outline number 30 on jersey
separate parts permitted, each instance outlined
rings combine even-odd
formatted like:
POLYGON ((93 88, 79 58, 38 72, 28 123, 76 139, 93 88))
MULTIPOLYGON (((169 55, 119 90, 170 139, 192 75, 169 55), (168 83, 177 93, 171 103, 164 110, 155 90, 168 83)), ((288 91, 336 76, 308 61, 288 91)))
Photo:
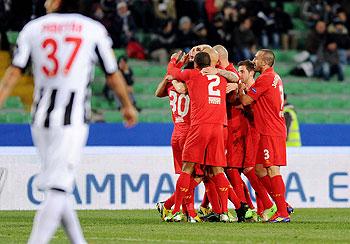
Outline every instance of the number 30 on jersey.
POLYGON ((178 115, 182 117, 186 116, 189 110, 190 99, 188 95, 182 94, 181 93, 178 97, 178 93, 174 92, 175 91, 170 91, 169 97, 170 99, 170 105, 172 109, 172 113, 174 114, 177 112, 178 115))

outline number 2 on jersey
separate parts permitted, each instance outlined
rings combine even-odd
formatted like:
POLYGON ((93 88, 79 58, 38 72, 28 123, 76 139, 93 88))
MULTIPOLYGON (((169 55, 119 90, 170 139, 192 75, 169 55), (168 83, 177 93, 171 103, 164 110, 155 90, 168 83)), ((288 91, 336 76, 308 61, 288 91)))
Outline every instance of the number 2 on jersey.
MULTIPOLYGON (((46 65, 42 66, 42 70, 45 75, 49 77, 53 77, 57 75, 59 68, 60 65, 56 55, 57 55, 58 45, 56 40, 52 38, 48 38, 43 41, 42 45, 41 45, 43 49, 49 49, 49 53, 47 55, 47 59, 52 62, 52 67, 48 68, 46 65)), ((66 37, 64 40, 65 43, 71 43, 75 46, 74 47, 71 53, 67 62, 64 66, 63 72, 65 75, 69 73, 70 70, 78 52, 82 42, 82 39, 79 37, 66 37)))

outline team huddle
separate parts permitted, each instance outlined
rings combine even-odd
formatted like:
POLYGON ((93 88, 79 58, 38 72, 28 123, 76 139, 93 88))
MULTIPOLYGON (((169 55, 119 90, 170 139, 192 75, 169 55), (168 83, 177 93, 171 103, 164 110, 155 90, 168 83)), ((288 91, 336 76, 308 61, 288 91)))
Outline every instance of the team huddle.
POLYGON ((173 195, 164 202, 157 203, 157 207, 163 221, 179 222, 183 220, 194 223, 203 221, 218 222, 250 221, 281 222, 290 222, 290 215, 294 210, 285 200, 285 186, 280 171, 280 166, 286 166, 286 128, 283 114, 284 96, 282 80, 273 68, 275 57, 271 50, 263 49, 257 52, 253 61, 245 60, 238 63, 238 72, 230 61, 229 63, 227 50, 222 46, 198 45, 186 54, 180 52, 173 54, 167 68, 167 74, 158 86, 155 95, 159 97, 169 97, 174 127, 171 142, 173 153, 175 173, 179 175, 173 195), (201 182, 205 183, 205 193, 199 211, 194 209, 194 190, 201 182), (253 205, 246 185, 240 176, 243 172, 255 192, 257 208, 253 205), (237 219, 228 211, 228 201, 232 202, 235 208, 237 219), (260 72, 259 76, 254 80, 255 72, 260 72))

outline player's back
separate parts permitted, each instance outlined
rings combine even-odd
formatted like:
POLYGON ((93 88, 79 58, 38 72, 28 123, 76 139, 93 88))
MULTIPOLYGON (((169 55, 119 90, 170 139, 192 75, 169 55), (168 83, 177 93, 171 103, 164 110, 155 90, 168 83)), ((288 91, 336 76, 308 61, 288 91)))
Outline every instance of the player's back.
POLYGON ((227 82, 225 78, 217 75, 202 75, 198 69, 194 69, 191 73, 191 77, 189 81, 186 81, 187 86, 191 101, 191 125, 202 124, 224 124, 227 119, 226 116, 226 86, 227 82))
POLYGON ((91 19, 78 14, 64 14, 52 13, 32 21, 27 24, 21 32, 18 39, 18 51, 15 55, 13 65, 21 67, 28 62, 29 54, 33 64, 33 70, 35 83, 34 102, 32 109, 34 125, 38 126, 51 127, 84 123, 88 119, 90 111, 90 107, 89 103, 90 93, 88 86, 92 78, 93 65, 98 59, 107 73, 112 73, 117 70, 113 55, 111 59, 110 40, 104 27, 98 23, 91 19))

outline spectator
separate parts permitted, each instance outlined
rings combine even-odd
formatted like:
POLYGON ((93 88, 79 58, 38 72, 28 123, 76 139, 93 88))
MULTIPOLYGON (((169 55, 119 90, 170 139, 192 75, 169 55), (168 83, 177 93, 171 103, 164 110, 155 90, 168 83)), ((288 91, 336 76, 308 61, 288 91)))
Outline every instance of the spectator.
POLYGON ((171 19, 167 19, 162 22, 161 27, 157 32, 152 35, 150 44, 149 49, 151 58, 156 60, 160 62, 162 64, 167 64, 169 60, 169 55, 171 51, 175 48, 176 34, 174 28, 174 23, 171 19))
POLYGON ((152 0, 137 0, 135 1, 131 1, 129 5, 132 14, 135 20, 136 25, 140 28, 145 32, 149 32, 154 31, 155 23, 155 15, 152 0))
POLYGON ((309 27, 313 27, 316 23, 316 22, 321 20, 327 22, 328 22, 331 16, 331 9, 330 5, 328 5, 326 1, 322 0, 307 0, 303 2, 302 11, 302 15, 304 18, 306 22, 309 27))
MULTIPOLYGON (((129 66, 127 62, 128 60, 126 56, 120 56, 118 59, 118 67, 122 74, 126 82, 127 86, 127 92, 128 90, 129 97, 134 106, 137 110, 139 113, 141 110, 141 108, 137 107, 135 98, 134 94, 133 85, 134 85, 133 72, 131 68, 129 66)), ((103 92, 108 101, 115 101, 118 109, 119 111, 121 107, 121 104, 119 100, 114 94, 107 84, 106 84, 103 90, 103 92)))
POLYGON ((132 38, 135 38, 136 29, 136 25, 134 21, 133 16, 131 15, 126 2, 122 1, 117 4, 117 14, 112 24, 111 28, 111 32, 110 32, 113 42, 115 48, 125 47, 132 38))
POLYGON ((177 15, 175 5, 175 0, 153 0, 153 5, 155 16, 158 21, 158 22, 162 22, 164 20, 171 19, 175 20, 177 17, 177 15))
POLYGON ((216 45, 225 45, 226 43, 226 38, 227 34, 225 31, 225 27, 224 16, 220 13, 214 17, 212 22, 209 26, 208 30, 208 34, 209 44, 213 46, 216 45))
POLYGON ((208 42, 208 32, 205 25, 201 22, 202 23, 198 23, 193 29, 194 32, 196 36, 196 45, 207 44, 208 42))
POLYGON ((289 43, 294 43, 293 47, 296 48, 296 44, 295 43, 294 38, 290 33, 290 32, 293 28, 293 24, 290 15, 284 11, 283 7, 283 3, 278 2, 274 11, 274 16, 276 33, 280 34, 281 45, 284 50, 289 49, 289 43))
POLYGON ((192 30, 192 23, 191 19, 187 16, 184 16, 180 18, 178 31, 176 37, 176 48, 179 48, 185 51, 185 52, 189 52, 192 47, 196 44, 196 36, 192 30))
POLYGON ((252 23, 251 19, 248 17, 244 17, 241 22, 238 28, 235 29, 234 34, 234 45, 236 49, 237 61, 248 59, 250 59, 249 60, 253 58, 253 53, 255 53, 256 43, 255 37, 251 29, 252 23))
POLYGON ((302 145, 301 140, 299 126, 298 117, 297 119, 297 114, 293 105, 289 103, 288 102, 286 93, 284 93, 284 115, 287 131, 287 146, 295 147, 299 147, 302 145))
POLYGON ((322 65, 320 61, 319 63, 318 56, 321 52, 322 53, 324 48, 327 37, 326 24, 323 20, 318 20, 314 28, 308 35, 306 39, 306 49, 309 53, 310 57, 310 61, 313 63, 314 67, 314 74, 317 76, 321 76, 322 70, 322 65))
POLYGON ((339 81, 343 81, 344 79, 344 75, 340 61, 339 56, 337 45, 336 41, 332 38, 329 38, 326 43, 325 48, 322 53, 318 56, 318 60, 322 63, 322 75, 324 80, 328 81, 333 76, 331 75, 337 74, 338 80, 339 81))
POLYGON ((328 26, 328 32, 332 39, 336 41, 337 45, 338 54, 340 61, 341 68, 344 72, 345 66, 347 63, 347 51, 350 47, 350 38, 348 30, 345 26, 343 21, 339 18, 335 18, 332 23, 328 26))

